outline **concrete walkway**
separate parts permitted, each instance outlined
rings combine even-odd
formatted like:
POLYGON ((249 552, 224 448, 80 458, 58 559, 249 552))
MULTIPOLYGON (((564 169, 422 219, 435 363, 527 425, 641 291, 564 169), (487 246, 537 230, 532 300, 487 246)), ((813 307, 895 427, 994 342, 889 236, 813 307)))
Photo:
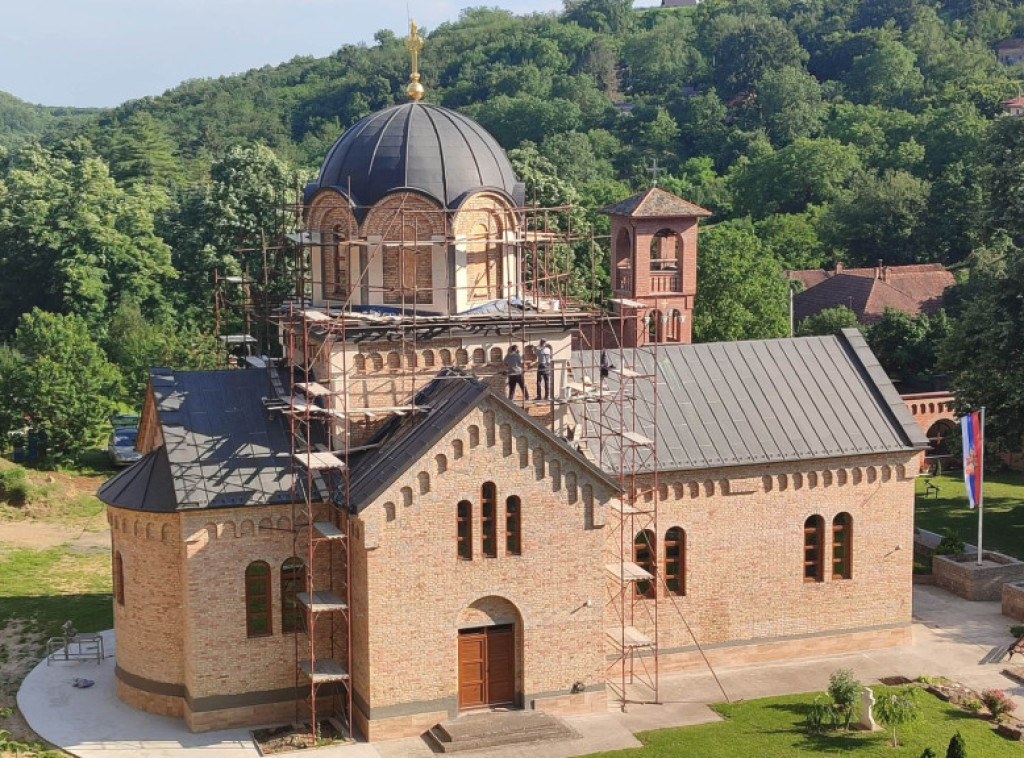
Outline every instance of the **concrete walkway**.
MULTIPOLYGON (((1024 709, 1024 688, 1001 675, 1003 653, 1011 639, 1008 629, 1016 622, 1001 615, 998 602, 967 602, 935 587, 919 586, 914 589, 914 643, 902 647, 768 664, 755 664, 717 669, 723 687, 731 700, 824 690, 832 670, 850 667, 865 684, 887 676, 942 675, 976 689, 1001 688, 1024 709)), ((258 755, 246 729, 192 735, 180 720, 146 714, 122 704, 116 697, 113 678, 114 660, 110 657, 98 666, 94 663, 39 664, 25 680, 18 694, 18 705, 27 721, 43 738, 81 758, 99 758, 118 752, 146 758, 254 758, 258 755), (76 677, 88 677, 97 684, 82 691, 70 685, 76 677)), ((703 671, 661 675, 662 705, 631 705, 626 713, 613 712, 565 718, 582 739, 472 752, 475 758, 561 758, 640 746, 632 732, 715 721, 718 717, 706 705, 725 699, 709 672, 703 671)), ((321 749, 314 754, 326 758, 426 758, 434 755, 422 739, 414 738, 321 749)), ((106 632, 107 651, 114 650, 113 632, 106 632)))

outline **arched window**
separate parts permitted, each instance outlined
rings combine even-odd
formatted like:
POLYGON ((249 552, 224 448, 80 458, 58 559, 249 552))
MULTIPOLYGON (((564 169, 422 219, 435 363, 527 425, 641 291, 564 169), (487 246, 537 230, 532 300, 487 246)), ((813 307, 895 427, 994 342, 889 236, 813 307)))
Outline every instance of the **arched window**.
POLYGON ((297 597, 299 593, 306 592, 306 573, 303 561, 298 558, 290 558, 285 561, 281 568, 281 577, 282 619, 281 632, 288 633, 304 630, 305 626, 304 610, 297 597))
POLYGON ((506 501, 506 553, 510 555, 521 555, 521 502, 519 496, 509 496, 506 501))
POLYGON ((656 342, 662 342, 664 333, 663 316, 661 312, 657 310, 651 310, 646 318, 648 329, 648 341, 653 343, 656 342))
POLYGON ((327 254, 332 255, 334 264, 334 275, 332 285, 332 293, 336 296, 347 296, 349 287, 349 262, 349 250, 346 240, 345 227, 339 223, 332 229, 332 245, 327 254))
POLYGON ((400 239, 384 243, 383 261, 384 285, 384 303, 395 304, 406 302, 431 303, 433 299, 430 243, 418 239, 418 232, 415 226, 407 224, 400 231, 400 239))
POLYGON ((482 550, 485 557, 496 557, 497 551, 496 487, 494 483, 486 482, 481 489, 482 542, 482 550))
MULTIPOLYGON (((655 545, 656 539, 654 533, 649 530, 643 530, 636 535, 634 542, 634 563, 652 575, 656 574, 655 555, 655 545)), ((656 597, 656 590, 655 581, 645 580, 634 583, 637 597, 652 598, 656 597)))
POLYGON ((120 552, 115 552, 113 566, 113 581, 115 597, 117 603, 123 606, 125 603, 124 580, 123 561, 120 552))
POLYGON ((685 531, 679 527, 672 527, 666 533, 663 547, 665 566, 665 580, 667 589, 670 594, 682 596, 686 594, 685 573, 686 539, 685 531))
POLYGON ((803 576, 805 582, 821 582, 824 580, 823 563, 824 522, 821 516, 813 515, 806 520, 804 526, 804 571, 803 576))
POLYGON ((676 270, 678 266, 679 254, 679 236, 670 229, 663 229, 657 232, 651 240, 650 253, 650 271, 676 270))
POLYGON ((458 503, 457 508, 457 555, 460 560, 472 560, 472 506, 470 502, 463 500, 458 503))
POLYGON ((245 572, 245 594, 247 635, 251 637, 268 635, 272 633, 271 614, 271 574, 269 565, 262 561, 250 563, 245 572))
POLYGON ((835 516, 832 523, 833 543, 832 579, 850 579, 852 575, 852 549, 853 529, 852 516, 848 513, 843 512, 835 516))
POLYGON ((677 342, 681 340, 682 320, 682 313, 677 309, 673 309, 670 313, 667 331, 668 337, 668 341, 677 342))

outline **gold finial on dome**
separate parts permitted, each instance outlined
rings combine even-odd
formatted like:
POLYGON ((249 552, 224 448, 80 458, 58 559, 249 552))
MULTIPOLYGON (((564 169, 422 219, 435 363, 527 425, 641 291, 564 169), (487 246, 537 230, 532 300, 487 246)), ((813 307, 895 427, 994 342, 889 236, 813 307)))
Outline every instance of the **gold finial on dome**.
POLYGON ((410 35, 405 41, 405 45, 411 54, 412 58, 412 71, 406 91, 409 97, 414 101, 418 101, 422 99, 424 92, 424 86, 420 83, 419 62, 419 54, 424 46, 424 40, 418 32, 418 28, 415 20, 410 20, 410 35))

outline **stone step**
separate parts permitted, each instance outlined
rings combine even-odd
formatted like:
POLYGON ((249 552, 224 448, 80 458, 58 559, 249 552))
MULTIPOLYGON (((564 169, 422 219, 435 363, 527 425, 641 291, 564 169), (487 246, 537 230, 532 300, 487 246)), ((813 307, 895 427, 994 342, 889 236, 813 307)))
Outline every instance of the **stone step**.
POLYGON ((460 752, 507 745, 571 739, 578 738, 577 733, 560 720, 541 712, 527 712, 472 714, 432 727, 425 736, 434 749, 445 753, 460 752))

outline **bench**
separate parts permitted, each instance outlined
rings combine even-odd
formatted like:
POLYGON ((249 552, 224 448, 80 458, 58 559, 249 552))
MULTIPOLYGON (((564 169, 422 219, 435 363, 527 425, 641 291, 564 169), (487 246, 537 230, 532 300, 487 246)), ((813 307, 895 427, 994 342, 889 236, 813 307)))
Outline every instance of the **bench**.
POLYGON ((930 478, 925 478, 925 490, 924 497, 928 497, 930 496, 936 500, 940 493, 940 488, 932 482, 930 478))

